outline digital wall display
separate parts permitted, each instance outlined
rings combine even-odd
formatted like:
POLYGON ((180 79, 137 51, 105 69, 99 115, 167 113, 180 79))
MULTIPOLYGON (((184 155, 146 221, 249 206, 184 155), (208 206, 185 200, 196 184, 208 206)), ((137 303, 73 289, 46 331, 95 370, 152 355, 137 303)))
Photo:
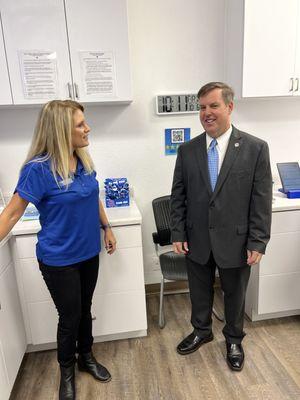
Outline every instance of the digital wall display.
POLYGON ((171 95, 160 95, 156 96, 156 110, 157 114, 162 115, 172 114, 191 113, 195 113, 199 112, 200 108, 198 103, 197 94, 173 94, 171 95))

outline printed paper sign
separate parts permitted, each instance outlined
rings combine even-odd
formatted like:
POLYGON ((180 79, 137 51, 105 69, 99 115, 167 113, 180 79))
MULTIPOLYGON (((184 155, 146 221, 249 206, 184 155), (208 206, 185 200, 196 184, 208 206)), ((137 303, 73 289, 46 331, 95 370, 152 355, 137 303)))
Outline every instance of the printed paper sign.
POLYGON ((115 62, 114 55, 112 51, 83 51, 78 54, 80 54, 81 68, 82 74, 85 93, 87 95, 91 95, 116 96, 116 85, 115 66, 115 62))
POLYGON ((19 51, 19 55, 20 69, 23 85, 24 99, 41 99, 58 98, 57 58, 56 52, 43 50, 37 50, 33 51, 29 50, 30 51, 19 51))

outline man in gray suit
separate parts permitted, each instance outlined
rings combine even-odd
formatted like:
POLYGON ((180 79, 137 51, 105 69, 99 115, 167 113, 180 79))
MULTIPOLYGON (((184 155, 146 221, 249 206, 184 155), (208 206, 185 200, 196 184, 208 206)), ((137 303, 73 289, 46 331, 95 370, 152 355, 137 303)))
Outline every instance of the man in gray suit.
POLYGON ((191 322, 194 329, 177 347, 178 354, 184 355, 194 352, 203 344, 213 340, 212 325, 213 288, 215 277, 215 269, 218 268, 222 290, 224 294, 225 318, 226 322, 223 331, 226 340, 227 356, 227 363, 232 370, 238 371, 242 369, 244 364, 244 353, 241 343, 245 335, 243 331, 245 296, 250 273, 250 266, 259 262, 264 253, 270 236, 272 197, 272 180, 267 142, 239 130, 230 124, 233 107, 233 90, 227 85, 220 82, 211 82, 202 87, 198 93, 200 108, 200 120, 205 132, 179 147, 174 174, 171 198, 171 229, 174 252, 186 254, 192 311, 191 322))

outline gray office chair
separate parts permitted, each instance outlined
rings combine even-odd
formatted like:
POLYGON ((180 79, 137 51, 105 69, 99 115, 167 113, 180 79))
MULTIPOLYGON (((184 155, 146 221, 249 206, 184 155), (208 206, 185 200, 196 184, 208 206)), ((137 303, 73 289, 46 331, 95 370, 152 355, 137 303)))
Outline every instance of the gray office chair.
MULTIPOLYGON (((157 232, 152 233, 153 239, 160 264, 162 276, 161 278, 160 293, 159 318, 159 327, 162 328, 165 326, 165 321, 163 304, 164 296, 164 285, 166 280, 171 281, 184 281, 188 280, 187 273, 185 254, 177 254, 172 251, 168 251, 164 253, 160 253, 159 245, 160 247, 171 245, 170 218, 170 195, 157 198, 152 201, 152 205, 157 232)), ((213 308, 213 313, 218 320, 223 321, 223 317, 219 316, 213 308)))

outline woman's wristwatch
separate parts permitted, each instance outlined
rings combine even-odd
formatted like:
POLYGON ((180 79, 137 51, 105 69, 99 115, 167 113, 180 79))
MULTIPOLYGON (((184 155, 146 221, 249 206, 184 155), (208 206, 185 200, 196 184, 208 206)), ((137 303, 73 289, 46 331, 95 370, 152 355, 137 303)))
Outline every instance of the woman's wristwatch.
POLYGON ((104 231, 108 229, 111 229, 112 227, 110 223, 106 223, 108 224, 102 224, 101 227, 104 231))

